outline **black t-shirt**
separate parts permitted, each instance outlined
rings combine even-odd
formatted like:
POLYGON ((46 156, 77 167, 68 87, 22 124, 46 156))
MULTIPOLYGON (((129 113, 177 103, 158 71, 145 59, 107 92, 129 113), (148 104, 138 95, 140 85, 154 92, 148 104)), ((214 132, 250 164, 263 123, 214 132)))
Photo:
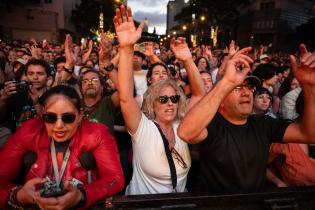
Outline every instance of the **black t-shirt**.
POLYGON ((268 116, 249 116, 246 124, 242 125, 235 125, 225 120, 221 114, 217 113, 207 128, 209 137, 200 144, 200 154, 202 181, 202 185, 206 191, 218 194, 227 193, 253 192, 263 190, 265 183, 266 171, 269 148, 271 142, 281 142, 286 129, 289 123, 281 120, 273 119, 268 116))

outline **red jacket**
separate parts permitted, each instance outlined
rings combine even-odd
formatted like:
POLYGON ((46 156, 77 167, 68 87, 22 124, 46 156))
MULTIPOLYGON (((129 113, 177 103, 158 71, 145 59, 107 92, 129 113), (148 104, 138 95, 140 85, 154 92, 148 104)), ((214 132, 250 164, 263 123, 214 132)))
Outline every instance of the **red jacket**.
MULTIPOLYGON (((84 183, 84 187, 87 197, 86 208, 96 203, 97 201, 102 200, 122 190, 124 185, 124 179, 117 148, 115 140, 110 133, 107 127, 101 124, 86 121, 82 121, 70 143, 69 147, 71 152, 70 157, 65 173, 66 178, 72 177, 77 179, 84 183), (87 175, 86 170, 80 165, 79 156, 86 151, 92 152, 97 164, 97 168, 92 173, 93 182, 87 185, 87 175)), ((45 177, 52 169, 50 151, 50 141, 47 134, 45 126, 42 120, 38 117, 24 123, 20 129, 14 134, 9 139, 0 151, 0 207, 4 206, 11 190, 15 185, 13 181, 19 173, 22 164, 23 158, 27 151, 34 151, 37 155, 37 160, 32 166, 26 177, 25 182, 38 176, 45 177)))

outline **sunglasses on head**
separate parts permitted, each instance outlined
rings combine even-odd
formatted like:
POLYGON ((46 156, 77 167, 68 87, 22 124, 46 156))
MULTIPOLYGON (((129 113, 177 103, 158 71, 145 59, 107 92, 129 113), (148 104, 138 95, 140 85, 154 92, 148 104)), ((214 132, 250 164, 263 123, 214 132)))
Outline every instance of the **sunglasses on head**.
POLYGON ((175 95, 169 96, 163 95, 165 96, 159 96, 158 99, 161 104, 166 104, 168 101, 170 99, 172 103, 178 103, 180 99, 180 95, 175 95))
POLYGON ((42 114, 42 119, 43 119, 45 123, 49 123, 51 124, 56 123, 57 119, 61 119, 63 122, 64 123, 69 124, 74 122, 76 118, 76 115, 72 113, 65 113, 60 116, 62 117, 58 117, 57 114, 53 113, 44 113, 46 114, 42 114))

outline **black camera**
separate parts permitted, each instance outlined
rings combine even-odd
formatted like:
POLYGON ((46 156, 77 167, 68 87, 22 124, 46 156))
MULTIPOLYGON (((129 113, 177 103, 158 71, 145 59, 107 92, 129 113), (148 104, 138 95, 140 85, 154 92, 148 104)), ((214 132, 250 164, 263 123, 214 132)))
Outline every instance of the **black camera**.
POLYGON ((63 184, 61 181, 60 186, 57 186, 57 182, 53 180, 48 180, 50 181, 46 181, 43 185, 43 188, 41 190, 41 196, 46 198, 51 197, 56 197, 61 196, 67 193, 69 191, 63 188, 63 184))
POLYGON ((16 88, 17 92, 22 93, 26 93, 28 91, 30 83, 28 81, 22 80, 18 82, 16 82, 16 88))

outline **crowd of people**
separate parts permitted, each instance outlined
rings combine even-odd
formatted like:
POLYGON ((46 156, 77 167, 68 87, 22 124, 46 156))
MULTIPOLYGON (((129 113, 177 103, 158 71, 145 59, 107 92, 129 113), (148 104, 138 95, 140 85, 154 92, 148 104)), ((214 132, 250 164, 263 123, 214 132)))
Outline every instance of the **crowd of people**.
POLYGON ((97 202, 119 193, 129 195, 186 192, 203 192, 219 194, 263 191, 267 186, 282 187, 315 185, 315 162, 312 144, 315 144, 315 53, 309 52, 306 46, 301 44, 295 55, 280 53, 269 54, 262 45, 257 50, 250 47, 240 49, 233 40, 226 49, 214 50, 205 45, 189 48, 184 37, 172 38, 169 48, 150 42, 138 43, 143 29, 143 23, 136 29, 131 10, 122 6, 116 12, 114 22, 118 45, 102 33, 98 44, 89 42, 86 48, 73 43, 70 35, 66 35, 64 44, 38 43, 33 39, 26 41, 0 42, 0 157, 3 161, 0 167, 0 206, 18 208, 30 205, 37 205, 42 209, 88 208, 97 202))

